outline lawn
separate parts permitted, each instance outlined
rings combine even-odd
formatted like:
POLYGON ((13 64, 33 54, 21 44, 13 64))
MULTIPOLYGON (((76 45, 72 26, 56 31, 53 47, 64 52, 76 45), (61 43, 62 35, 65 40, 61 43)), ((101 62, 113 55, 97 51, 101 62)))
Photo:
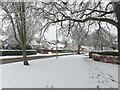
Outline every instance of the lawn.
POLYGON ((0 67, 2 67, 2 76, 2 88, 118 88, 118 65, 112 64, 104 63, 93 61, 93 60, 88 58, 88 56, 84 55, 70 55, 68 56, 62 56, 57 59, 55 57, 43 59, 39 59, 31 61, 28 62, 30 62, 30 66, 24 66, 22 62, 18 62, 9 64, 6 64, 0 65, 0 67))

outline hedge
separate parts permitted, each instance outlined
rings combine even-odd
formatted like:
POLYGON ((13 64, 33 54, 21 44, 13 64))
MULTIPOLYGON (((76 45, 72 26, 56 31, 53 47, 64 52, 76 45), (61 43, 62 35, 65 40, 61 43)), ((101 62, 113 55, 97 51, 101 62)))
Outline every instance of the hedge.
POLYGON ((104 51, 102 52, 89 52, 89 58, 92 58, 92 54, 104 55, 115 56, 119 56, 119 53, 117 52, 108 51, 104 51))
MULTIPOLYGON (((1 56, 13 56, 22 55, 22 50, 0 50, 1 56)), ((37 51, 35 50, 27 50, 26 53, 27 51, 27 55, 32 55, 37 54, 37 51)))

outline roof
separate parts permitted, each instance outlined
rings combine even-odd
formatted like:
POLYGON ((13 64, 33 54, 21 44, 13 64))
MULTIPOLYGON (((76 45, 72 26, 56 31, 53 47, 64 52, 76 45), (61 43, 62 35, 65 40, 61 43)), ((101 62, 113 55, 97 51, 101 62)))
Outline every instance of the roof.
POLYGON ((58 43, 57 46, 60 47, 64 47, 66 45, 58 43))
POLYGON ((0 41, 3 41, 7 39, 8 37, 0 35, 0 41))

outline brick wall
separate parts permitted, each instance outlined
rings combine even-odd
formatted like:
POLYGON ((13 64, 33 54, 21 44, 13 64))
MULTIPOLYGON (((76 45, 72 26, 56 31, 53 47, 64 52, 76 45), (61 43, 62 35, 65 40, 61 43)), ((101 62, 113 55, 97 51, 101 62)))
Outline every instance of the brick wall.
POLYGON ((120 64, 120 57, 118 56, 114 56, 104 55, 94 54, 93 52, 92 57, 95 61, 106 62, 107 63, 120 64))

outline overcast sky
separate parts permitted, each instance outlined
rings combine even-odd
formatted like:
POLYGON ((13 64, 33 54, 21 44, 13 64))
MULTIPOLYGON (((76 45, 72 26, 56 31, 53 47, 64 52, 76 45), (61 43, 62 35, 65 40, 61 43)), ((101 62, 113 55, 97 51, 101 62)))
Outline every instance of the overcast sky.
MULTIPOLYGON (((46 38, 50 41, 51 40, 55 40, 56 38, 56 27, 53 27, 49 28, 47 33, 45 34, 46 38)), ((112 25, 110 25, 111 30, 110 31, 112 34, 117 35, 117 31, 116 27, 115 27, 112 25)), ((95 1, 93 0, 76 0, 76 1, 80 2, 81 1, 85 1, 83 2, 88 1, 92 1, 90 2, 95 1)), ((110 1, 112 0, 101 0, 105 3, 103 4, 106 4, 110 1)), ((93 30, 97 29, 97 27, 93 27, 92 26, 91 31, 95 31, 93 30)), ((69 0, 70 3, 71 1, 71 3, 75 1, 75 0, 69 0)), ((62 40, 62 37, 59 36, 59 40, 62 40)), ((69 1, 67 0, 62 0, 65 1, 69 1)), ((97 2, 98 1, 100 0, 95 0, 97 2)), ((49 0, 45 0, 47 1, 49 0)), ((115 0, 117 1, 119 0, 115 0)))
MULTIPOLYGON (((45 36, 48 41, 55 40, 56 40, 56 28, 57 27, 53 26, 49 28, 45 35, 45 36)), ((117 35, 117 30, 115 26, 111 25, 109 25, 111 30, 110 31, 111 34, 116 35, 117 35)), ((94 26, 90 28, 90 32, 94 32, 93 31, 98 29, 99 28, 94 26)), ((62 40, 63 37, 61 36, 57 36, 60 38, 57 40, 62 40)), ((103 28, 104 28, 104 27, 103 26, 103 28)))

